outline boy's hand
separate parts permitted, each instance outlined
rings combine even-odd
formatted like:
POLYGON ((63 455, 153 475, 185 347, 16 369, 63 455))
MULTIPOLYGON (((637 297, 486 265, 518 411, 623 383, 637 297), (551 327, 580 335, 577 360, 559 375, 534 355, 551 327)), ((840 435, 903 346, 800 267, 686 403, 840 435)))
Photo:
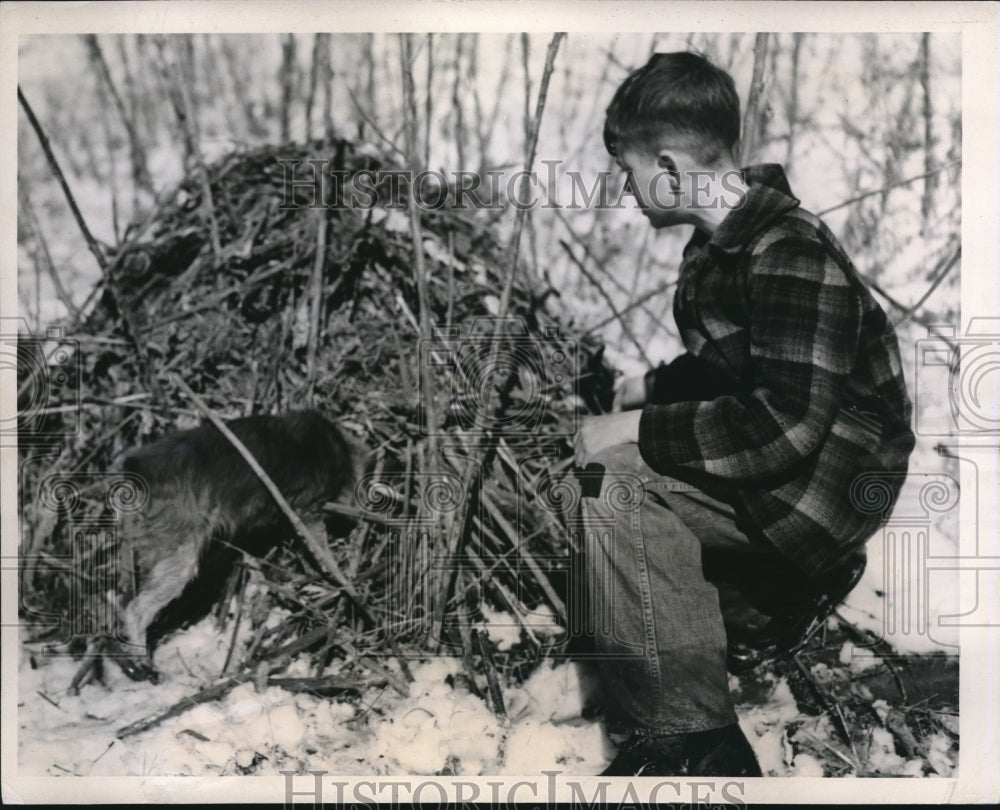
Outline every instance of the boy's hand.
POLYGON ((592 457, 607 448, 619 445, 638 442, 641 411, 626 411, 626 412, 586 418, 575 437, 575 463, 581 467, 585 466, 592 457))
POLYGON ((646 391, 645 374, 634 377, 624 378, 616 390, 611 412, 616 413, 641 407, 646 403, 646 391))

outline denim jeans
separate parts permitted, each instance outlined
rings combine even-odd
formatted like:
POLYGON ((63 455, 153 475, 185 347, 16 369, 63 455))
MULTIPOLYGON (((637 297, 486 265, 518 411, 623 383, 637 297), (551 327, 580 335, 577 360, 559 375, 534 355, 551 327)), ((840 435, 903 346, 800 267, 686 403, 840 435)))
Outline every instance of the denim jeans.
MULTIPOLYGON (((587 631, 592 635, 607 702, 607 730, 620 733, 673 734, 718 728, 736 722, 726 667, 726 635, 719 589, 706 579, 702 550, 740 561, 752 562, 751 569, 778 557, 775 549, 762 539, 752 538, 738 528, 736 515, 730 505, 680 481, 657 474, 642 461, 635 443, 607 449, 575 475, 580 491, 578 537, 582 541, 584 570, 587 584, 587 631)), ((724 584, 720 586, 734 621, 752 614, 752 608, 724 584)))

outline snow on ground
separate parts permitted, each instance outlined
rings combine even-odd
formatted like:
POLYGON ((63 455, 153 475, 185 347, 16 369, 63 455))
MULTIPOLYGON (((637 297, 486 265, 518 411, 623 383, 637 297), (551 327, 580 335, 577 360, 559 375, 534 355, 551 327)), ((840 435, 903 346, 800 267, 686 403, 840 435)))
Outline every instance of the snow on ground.
MULTIPOLYGON (((230 638, 208 619, 169 638, 157 649, 155 663, 165 677, 160 685, 131 682, 113 665, 106 667, 106 684, 88 683, 75 697, 66 690, 80 663, 68 658, 47 658, 25 649, 21 652, 18 718, 20 775, 272 775, 281 770, 321 770, 346 775, 438 774, 467 776, 540 773, 552 769, 571 775, 599 774, 615 752, 589 702, 597 691, 595 673, 587 664, 547 659, 522 685, 503 689, 507 719, 498 719, 483 700, 462 687, 461 659, 445 657, 410 663, 415 679, 406 698, 387 687, 367 687, 357 699, 326 699, 270 687, 258 692, 252 683, 241 684, 222 699, 199 705, 146 731, 118 741, 115 731, 135 721, 154 715, 201 688, 221 670, 230 638)), ((828 715, 809 714, 800 708, 786 678, 770 670, 729 679, 742 728, 752 744, 766 776, 821 776, 846 756, 828 715)), ((925 740, 925 757, 902 757, 886 724, 891 708, 882 700, 872 704, 882 724, 872 728, 860 767, 869 773, 918 776, 926 765, 936 775, 952 775, 957 757, 951 740, 941 731, 925 740)), ((835 672, 820 662, 812 667, 818 684, 855 675, 878 663, 869 651, 845 648, 839 654, 848 667, 835 672)), ((289 667, 288 676, 308 676, 308 659, 300 658, 289 667)))
MULTIPOLYGON (((272 686, 258 694, 251 683, 239 685, 223 699, 198 706, 147 731, 116 741, 115 731, 135 720, 152 715, 200 689, 213 666, 222 664, 228 639, 207 619, 185 632, 176 634, 157 650, 155 662, 165 677, 160 685, 130 682, 115 666, 107 667, 107 685, 88 684, 74 697, 66 690, 80 663, 68 658, 39 658, 22 651, 19 691, 19 767, 21 775, 221 775, 275 773, 281 769, 323 769, 342 774, 461 774, 534 773, 548 766, 567 773, 590 774, 602 770, 613 752, 597 722, 581 718, 586 675, 576 664, 547 662, 519 688, 504 691, 509 723, 502 723, 479 697, 451 684, 461 667, 461 659, 442 657, 414 664, 409 697, 403 698, 388 687, 368 688, 355 703, 289 693, 272 686)), ((302 658, 290 667, 289 675, 306 675, 307 662, 302 658)))

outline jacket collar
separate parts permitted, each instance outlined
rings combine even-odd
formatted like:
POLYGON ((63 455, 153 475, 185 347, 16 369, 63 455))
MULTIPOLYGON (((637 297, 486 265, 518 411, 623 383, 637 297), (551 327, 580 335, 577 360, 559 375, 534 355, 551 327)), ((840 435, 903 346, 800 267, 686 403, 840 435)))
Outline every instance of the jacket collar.
POLYGON ((748 188, 743 204, 731 210, 711 235, 697 229, 688 247, 700 247, 705 244, 727 253, 737 253, 748 245, 756 235, 789 211, 799 206, 800 202, 792 193, 783 168, 777 164, 759 164, 742 169, 744 180, 748 188))

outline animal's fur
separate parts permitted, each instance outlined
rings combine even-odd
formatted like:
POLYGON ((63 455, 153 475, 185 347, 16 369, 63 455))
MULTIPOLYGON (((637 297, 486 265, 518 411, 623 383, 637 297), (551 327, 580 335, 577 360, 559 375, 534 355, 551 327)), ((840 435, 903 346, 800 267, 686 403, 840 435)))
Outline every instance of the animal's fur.
MULTIPOLYGON (((138 589, 123 611, 124 633, 129 644, 145 647, 149 626, 164 607, 176 599, 194 578, 209 545, 220 541, 243 547, 254 538, 286 538, 294 535, 288 520, 249 465, 221 432, 208 422, 199 428, 169 436, 133 452, 125 459, 125 470, 141 477, 150 491, 146 508, 123 526, 125 556, 134 560, 138 589)), ((255 416, 228 422, 228 427, 256 458, 294 510, 320 539, 325 538, 322 506, 327 501, 351 497, 358 454, 336 426, 316 411, 299 411, 276 416, 255 416)), ((155 679, 156 673, 148 662, 124 658, 121 665, 130 677, 155 679)))

